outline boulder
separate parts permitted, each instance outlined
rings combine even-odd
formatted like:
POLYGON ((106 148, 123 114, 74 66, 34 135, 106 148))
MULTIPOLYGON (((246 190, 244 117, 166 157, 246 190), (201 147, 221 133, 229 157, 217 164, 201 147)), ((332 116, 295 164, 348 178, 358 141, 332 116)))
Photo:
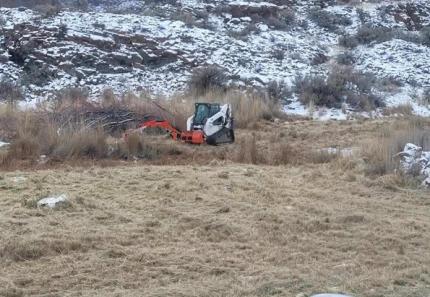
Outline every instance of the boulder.
POLYGON ((401 158, 400 163, 400 169, 405 173, 410 175, 419 176, 423 181, 423 185, 430 187, 430 152, 424 152, 422 148, 414 144, 408 143, 405 146, 403 151, 397 155, 401 158))

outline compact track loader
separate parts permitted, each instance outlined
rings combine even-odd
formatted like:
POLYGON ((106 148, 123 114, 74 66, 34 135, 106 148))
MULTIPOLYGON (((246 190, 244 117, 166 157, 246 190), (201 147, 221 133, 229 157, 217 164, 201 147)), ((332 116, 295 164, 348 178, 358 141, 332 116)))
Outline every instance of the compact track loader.
POLYGON ((202 144, 206 143, 210 145, 217 145, 227 143, 233 143, 235 139, 234 134, 232 110, 230 104, 221 105, 217 103, 195 103, 195 112, 187 121, 187 131, 181 131, 166 120, 160 119, 154 119, 145 121, 140 124, 138 129, 141 130, 149 128, 161 128, 166 130, 174 140, 177 140, 192 144, 202 144))

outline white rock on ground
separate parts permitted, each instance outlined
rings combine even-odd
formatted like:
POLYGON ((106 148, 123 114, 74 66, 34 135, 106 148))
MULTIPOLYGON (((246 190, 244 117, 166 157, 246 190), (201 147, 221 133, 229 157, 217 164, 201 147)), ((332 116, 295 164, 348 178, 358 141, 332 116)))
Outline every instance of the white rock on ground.
POLYGON ((16 176, 18 177, 14 177, 13 176, 12 181, 16 183, 20 183, 26 181, 27 179, 26 177, 20 176, 16 176))
POLYGON ((402 152, 398 154, 401 158, 401 170, 405 173, 409 174, 418 172, 423 179, 423 185, 430 187, 430 152, 422 151, 424 150, 420 147, 412 143, 408 143, 402 152))
POLYGON ((0 148, 10 145, 8 144, 10 143, 4 142, 0 140, 0 148))
POLYGON ((54 208, 63 203, 67 202, 68 198, 66 194, 60 194, 62 195, 44 198, 38 201, 37 203, 38 207, 43 207, 54 208))

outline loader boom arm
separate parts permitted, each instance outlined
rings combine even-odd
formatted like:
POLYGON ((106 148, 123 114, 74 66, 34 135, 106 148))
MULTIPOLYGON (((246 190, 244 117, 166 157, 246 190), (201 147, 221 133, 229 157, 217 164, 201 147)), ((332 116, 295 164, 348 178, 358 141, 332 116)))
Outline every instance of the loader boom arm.
POLYGON ((149 120, 140 124, 139 129, 152 128, 161 128, 167 131, 173 140, 183 141, 187 143, 196 144, 203 144, 205 141, 204 133, 201 131, 182 131, 176 128, 167 121, 165 120, 149 120))

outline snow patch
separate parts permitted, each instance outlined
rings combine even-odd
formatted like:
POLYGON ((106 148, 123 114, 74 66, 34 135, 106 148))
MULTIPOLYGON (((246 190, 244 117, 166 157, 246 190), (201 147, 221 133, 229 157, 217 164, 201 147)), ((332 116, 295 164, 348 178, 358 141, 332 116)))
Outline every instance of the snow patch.
POLYGON ((419 175, 423 180, 423 185, 430 187, 430 151, 428 152, 423 151, 423 148, 411 143, 405 144, 405 146, 403 151, 397 155, 401 157, 400 168, 404 173, 413 175, 414 176, 419 175))
POLYGON ((8 146, 10 143, 4 142, 0 140, 0 148, 8 146))

